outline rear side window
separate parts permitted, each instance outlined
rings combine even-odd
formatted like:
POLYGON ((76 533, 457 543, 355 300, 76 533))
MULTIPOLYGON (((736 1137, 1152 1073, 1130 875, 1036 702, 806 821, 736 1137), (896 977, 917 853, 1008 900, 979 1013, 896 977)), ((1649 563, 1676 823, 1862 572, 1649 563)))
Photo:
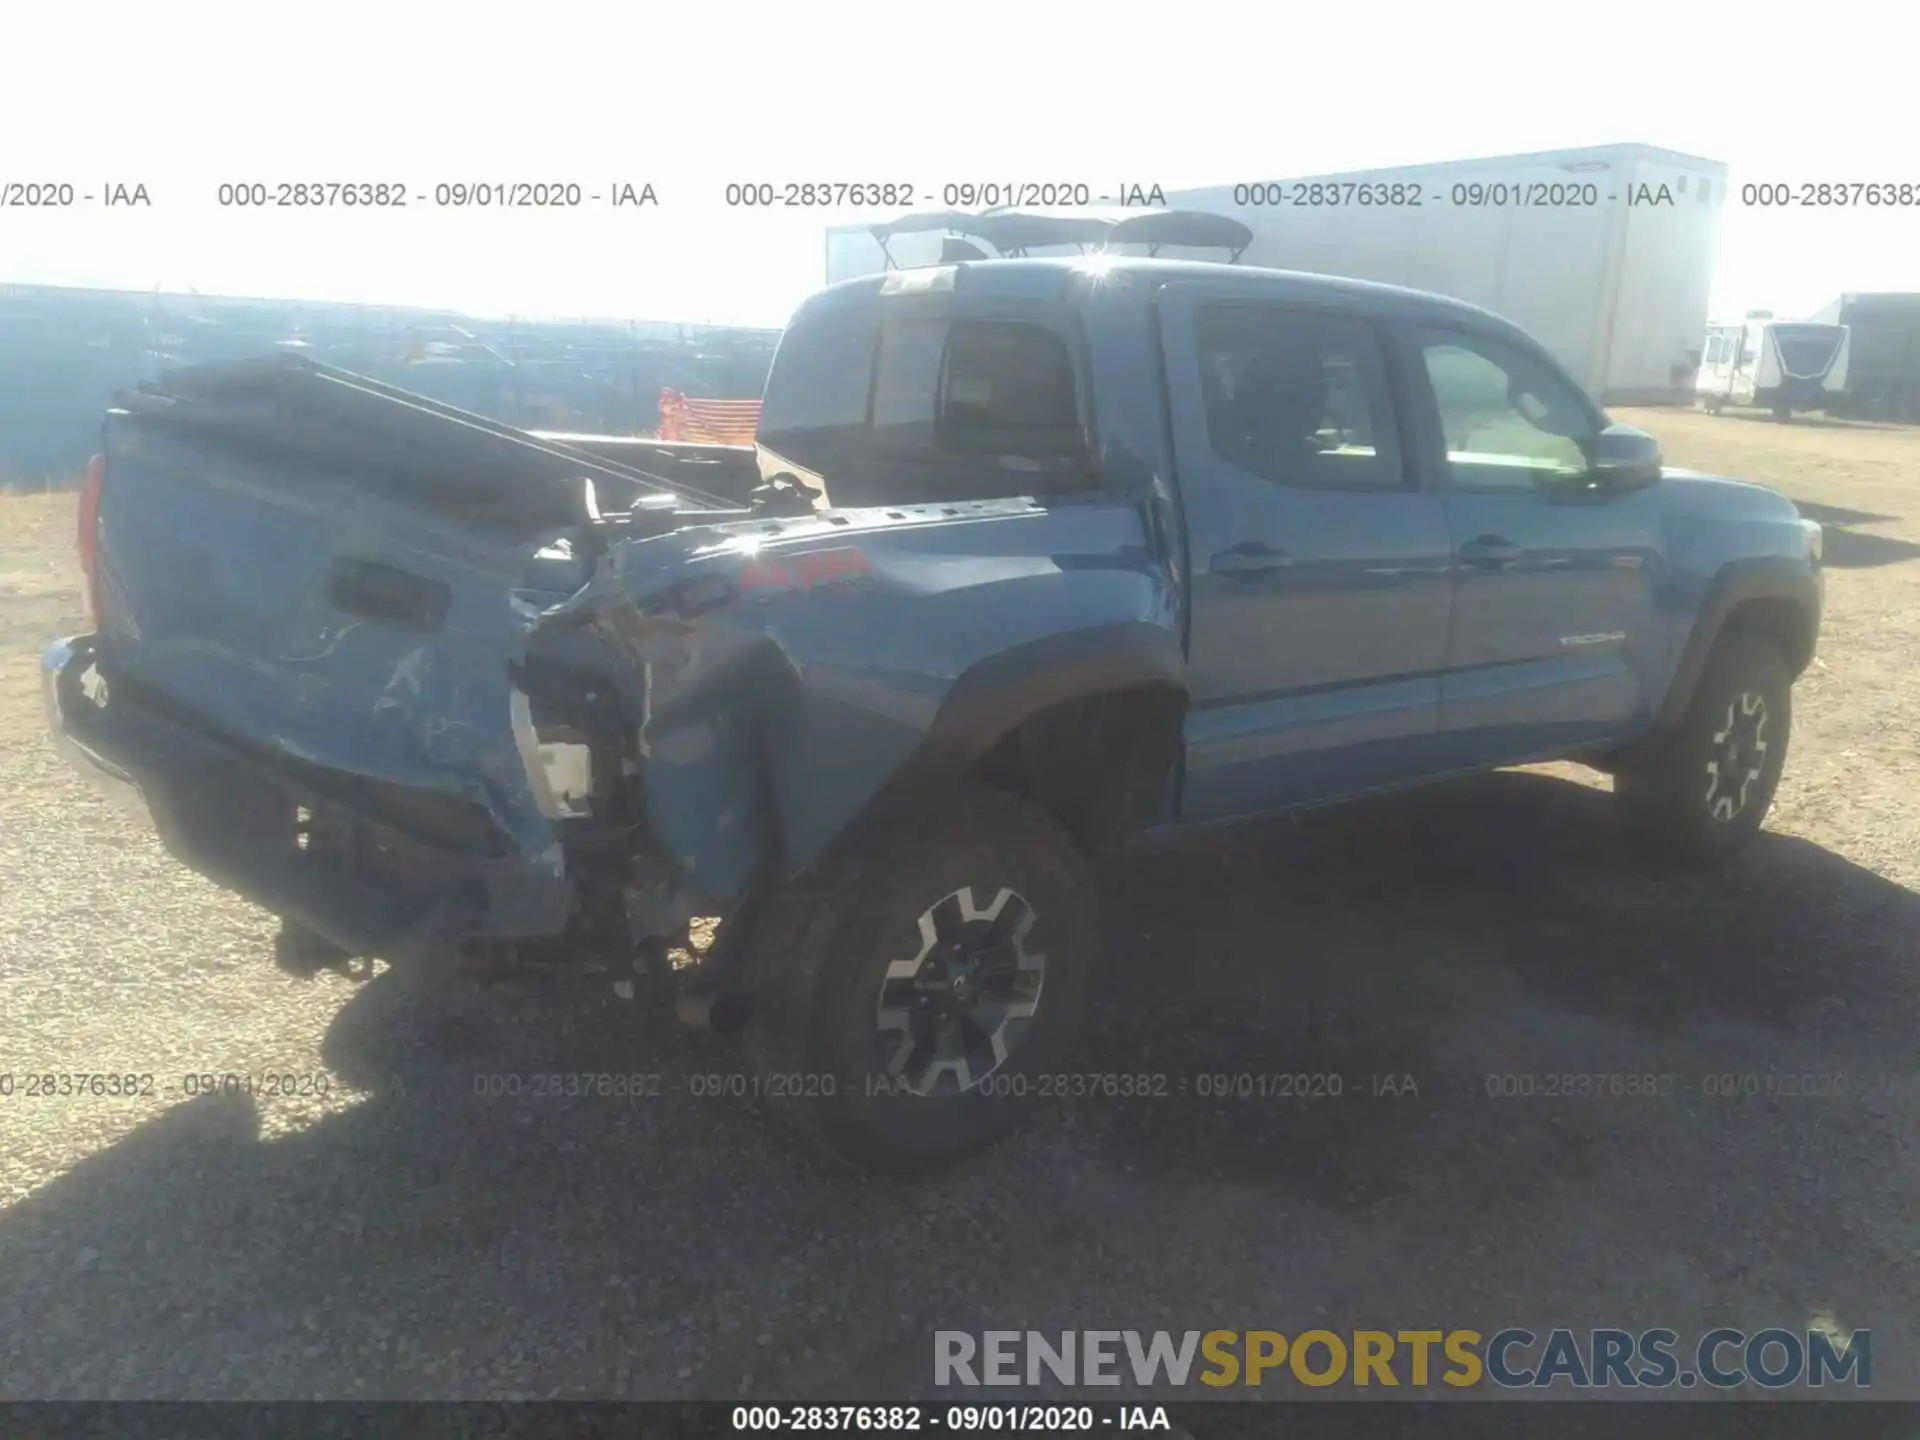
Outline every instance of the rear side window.
POLYGON ((1063 340, 1048 328, 1031 323, 988 320, 907 320, 884 327, 873 386, 873 437, 877 451, 896 453, 919 451, 973 456, 992 455, 1043 462, 1081 453, 1083 443, 1073 366, 1063 340))
POLYGON ((839 505, 911 504, 1067 493, 1093 484, 1071 354, 1062 335, 1042 324, 1017 321, 901 317, 882 324, 872 375, 870 432, 860 457, 825 478, 829 502, 839 505))
POLYGON ((881 333, 879 353, 873 372, 872 403, 872 435, 876 447, 894 451, 932 448, 935 443, 940 373, 948 326, 943 320, 915 320, 891 323, 881 333))
POLYGON ((809 302, 791 324, 777 355, 759 425, 762 473, 775 473, 783 464, 808 473, 834 506, 902 504, 1053 494, 1087 487, 1093 479, 1071 350, 1060 332, 1035 321, 949 318, 888 306, 869 291, 829 292, 809 302))
POLYGON ((1359 318, 1257 305, 1233 305, 1204 308, 1194 318, 1210 446, 1223 458, 1253 474, 1284 486, 1390 491, 1404 487, 1405 478, 1379 343, 1370 326, 1359 318))
POLYGON ((1046 458, 1078 455, 1084 444, 1072 361, 1060 336, 1036 325, 981 322, 957 324, 950 333, 942 395, 943 443, 959 451, 1046 458))

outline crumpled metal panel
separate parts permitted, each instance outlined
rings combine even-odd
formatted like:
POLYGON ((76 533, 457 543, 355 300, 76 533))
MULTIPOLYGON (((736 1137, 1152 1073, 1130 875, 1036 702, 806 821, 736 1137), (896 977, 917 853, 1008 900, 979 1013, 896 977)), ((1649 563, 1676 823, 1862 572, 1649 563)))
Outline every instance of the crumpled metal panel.
POLYGON ((1176 609, 1164 571, 1146 543, 1139 506, 1125 501, 1091 499, 1045 507, 1026 500, 825 513, 811 518, 699 528, 614 545, 584 589, 542 617, 542 628, 587 624, 623 657, 640 743, 639 777, 649 828, 707 896, 735 897, 772 842, 790 872, 804 868, 918 750, 956 681, 975 663, 1031 640, 1128 620, 1170 627, 1176 609))

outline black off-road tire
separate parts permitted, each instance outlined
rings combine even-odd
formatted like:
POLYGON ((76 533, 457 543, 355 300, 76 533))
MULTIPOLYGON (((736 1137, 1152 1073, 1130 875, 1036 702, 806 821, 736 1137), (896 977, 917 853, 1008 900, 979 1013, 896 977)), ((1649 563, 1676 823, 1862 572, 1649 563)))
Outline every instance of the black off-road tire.
POLYGON ((839 1160, 872 1170, 908 1176, 938 1170, 1006 1136, 1022 1123, 1042 1094, 1043 1079, 1067 1061, 1078 1038, 1089 971, 1100 946, 1099 891, 1094 871, 1072 837, 1045 810, 1017 796, 984 787, 967 787, 856 837, 804 878, 771 897, 755 928, 748 973, 753 985, 752 1014, 744 1040, 759 1093, 782 1119, 839 1160), (1033 1014, 999 1066, 964 1093, 908 1094, 888 1072, 878 1025, 882 989, 891 962, 912 958, 922 947, 921 915, 964 889, 976 911, 992 907, 1005 889, 1032 911, 1021 951, 1045 957, 1033 1014))
POLYGON ((1783 772, 1791 729, 1791 673, 1779 650, 1763 637, 1735 631, 1721 638, 1710 656, 1684 722, 1621 763, 1615 774, 1615 794, 1624 826, 1637 852, 1650 862, 1667 868, 1696 869, 1720 863, 1751 840, 1761 827, 1783 772), (1740 746, 1738 762, 1727 762, 1729 738, 1740 746), (1752 736, 1765 746, 1757 755, 1747 739, 1752 736))

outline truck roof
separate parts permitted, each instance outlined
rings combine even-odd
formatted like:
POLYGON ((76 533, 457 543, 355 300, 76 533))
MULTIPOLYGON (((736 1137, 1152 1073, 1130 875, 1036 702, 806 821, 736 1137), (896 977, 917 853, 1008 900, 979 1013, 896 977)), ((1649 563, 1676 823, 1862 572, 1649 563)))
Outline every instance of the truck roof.
POLYGON ((888 270, 850 278, 824 288, 837 293, 938 288, 932 277, 942 271, 954 272, 952 287, 972 294, 1043 300, 1059 300, 1080 276, 1127 274, 1162 280, 1215 278, 1270 292, 1274 298, 1307 301, 1337 297, 1370 308, 1392 309, 1402 314, 1426 308, 1434 315, 1489 321, 1511 329, 1511 322, 1479 306, 1431 292, 1377 282, 1221 262, 1103 254, 1099 255, 999 258, 888 270))

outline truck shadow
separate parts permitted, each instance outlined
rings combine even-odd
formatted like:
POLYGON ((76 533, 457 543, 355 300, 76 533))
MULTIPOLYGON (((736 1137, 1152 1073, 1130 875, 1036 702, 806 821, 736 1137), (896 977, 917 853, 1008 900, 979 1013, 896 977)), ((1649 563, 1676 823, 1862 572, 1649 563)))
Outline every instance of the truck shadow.
POLYGON ((1258 829, 1211 853, 1170 855, 1140 865, 1132 912, 1141 934, 1125 967, 1106 976, 1084 1067, 1095 1072, 1147 1069, 1209 1094, 1187 1105, 1110 1107, 1104 1130, 1135 1164, 1250 1178, 1335 1208, 1365 1206, 1423 1182, 1406 1149, 1449 1106, 1480 1106, 1506 1077, 1568 1071, 1611 1075, 1681 1069, 1696 1083, 1727 1062, 1697 1037, 1731 1030, 1757 1053, 1785 1054, 1797 1039, 1843 1055, 1852 1047, 1832 1037, 1904 996, 1897 959, 1920 933, 1920 896, 1809 841, 1768 833, 1731 867, 1706 875, 1658 876, 1636 862, 1617 826, 1609 793, 1535 772, 1504 772, 1258 829))
POLYGON ((1896 522, 1900 517, 1808 501, 1790 496, 1802 516, 1815 521, 1824 526, 1845 526, 1896 522))
POLYGON ((1823 564, 1829 568, 1872 568, 1911 560, 1920 555, 1920 544, 1894 537, 1835 527, 1825 530, 1823 547, 1824 553, 1823 564))
POLYGON ((1794 503, 1803 517, 1816 521, 1824 527, 1823 563, 1830 568, 1871 568, 1910 560, 1920 555, 1920 545, 1897 537, 1857 531, 1852 526, 1896 522, 1899 517, 1794 499, 1794 503))
MULTIPOLYGON (((8 1394, 33 1397, 390 1398, 533 1394, 639 1397, 899 1393, 900 1377, 849 1373, 850 1355, 917 1373, 925 1345, 891 1356, 900 1336, 975 1323, 967 1307, 1069 1305, 1120 1255, 1162 1241, 1198 1247, 1213 1205, 1286 1202, 1290 1219, 1259 1263, 1337 1243, 1340 1219, 1421 1195, 1437 1228, 1480 1234, 1538 1191, 1628 1174, 1678 1121, 1622 1110, 1576 1134, 1487 1099, 1486 1077, 1556 1070, 1693 1075, 1726 1064, 1729 1028, 1785 1053, 1812 1042, 1862 1047, 1897 1015, 1920 906, 1913 894, 1809 842, 1769 835, 1729 875, 1673 881, 1643 875, 1618 838, 1604 793, 1536 774, 1504 774, 1242 837, 1231 850, 1140 861, 1132 883, 1135 936, 1100 982, 1079 1074, 1166 1077, 1158 1095, 1081 1094, 1009 1144, 940 1180, 906 1185, 835 1172, 799 1156, 730 1088, 735 1062, 633 1007, 544 996, 412 999, 375 981, 339 1012, 328 1057, 366 1088, 354 1106, 278 1128, 244 1095, 181 1103, 0 1214, 0 1287, 34 1317, 0 1338, 8 1394), (530 1078, 545 1073, 654 1077, 622 1095, 532 1095, 530 1078), (1020 1276, 983 1291, 970 1283, 928 1308, 926 1275, 1020 1276), (517 1077, 520 1095, 492 1094, 488 1077, 517 1077)), ((1157 1279, 1168 1323, 1211 1312, 1218 1276, 1157 1279)), ((1545 1282, 1523 1253, 1492 1257, 1489 1281, 1523 1300, 1545 1282)), ((1745 1158, 1762 1175, 1782 1163, 1782 1140, 1745 1158)), ((1451 1302, 1408 1289, 1409 1314, 1451 1302)))
POLYGON ((1898 432, 1914 429, 1913 424, 1892 420, 1856 419, 1812 413, 1796 413, 1788 420, 1782 421, 1775 418, 1770 410, 1745 407, 1727 407, 1720 412, 1719 418, 1754 424, 1821 430, 1884 431, 1898 432))

